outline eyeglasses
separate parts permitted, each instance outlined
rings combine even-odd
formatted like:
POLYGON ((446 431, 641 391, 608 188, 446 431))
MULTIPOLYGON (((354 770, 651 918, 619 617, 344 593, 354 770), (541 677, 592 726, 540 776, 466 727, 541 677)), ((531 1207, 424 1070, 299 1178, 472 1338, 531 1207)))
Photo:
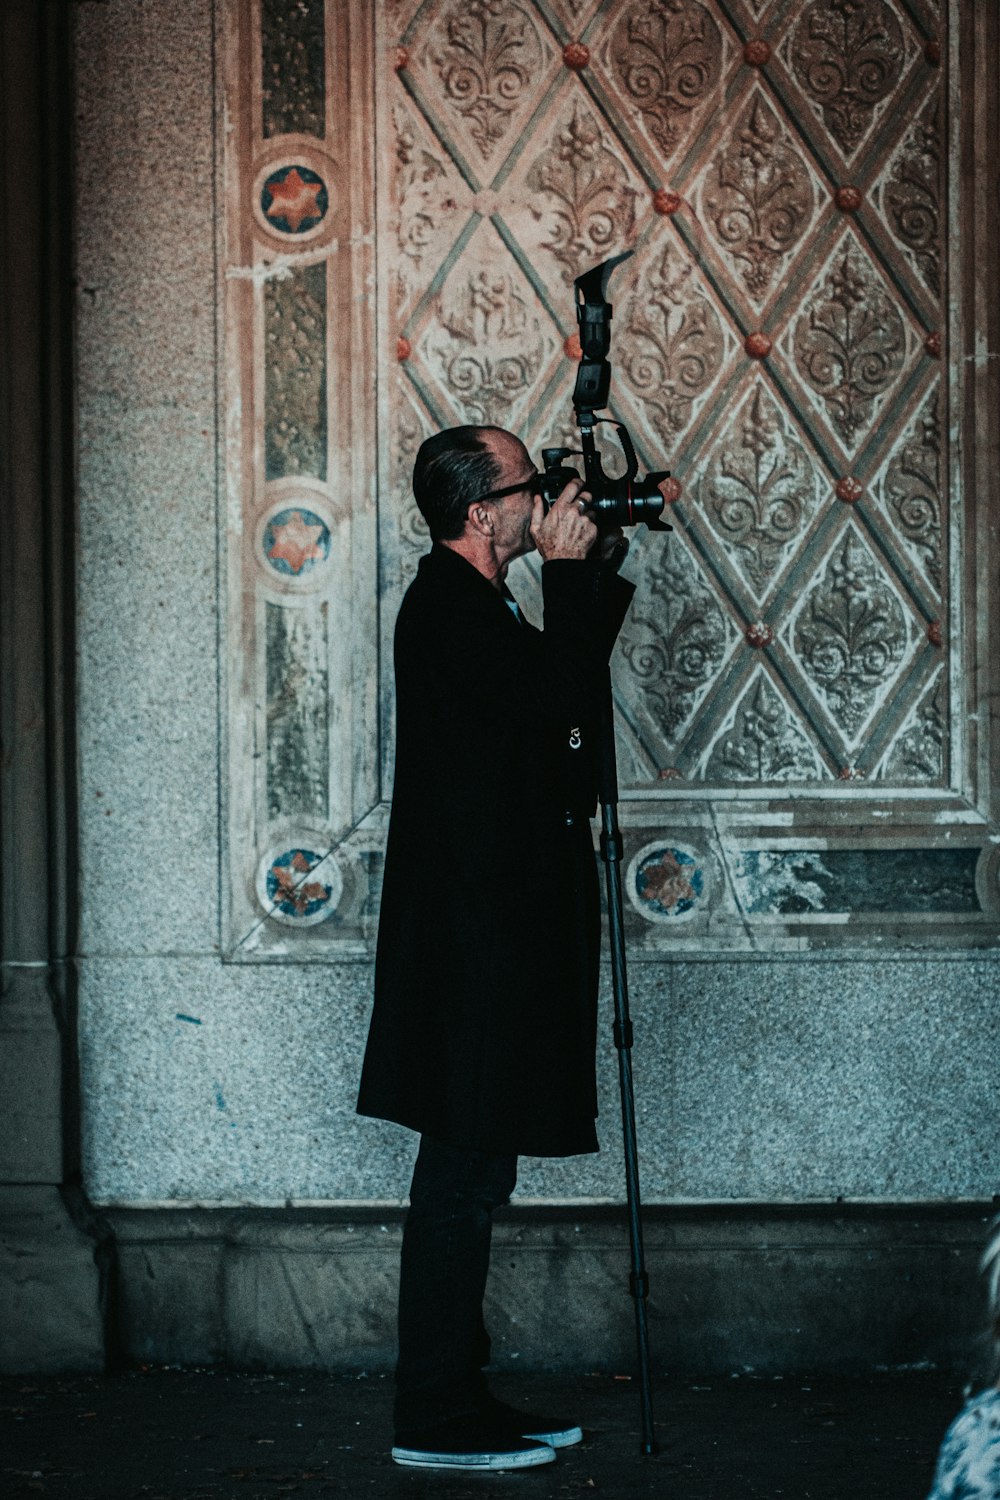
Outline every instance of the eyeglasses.
POLYGON ((527 479, 480 496, 473 501, 469 503, 470 507, 489 501, 498 500, 522 492, 527 492, 532 495, 542 494, 542 486, 543 476, 536 472, 527 479))

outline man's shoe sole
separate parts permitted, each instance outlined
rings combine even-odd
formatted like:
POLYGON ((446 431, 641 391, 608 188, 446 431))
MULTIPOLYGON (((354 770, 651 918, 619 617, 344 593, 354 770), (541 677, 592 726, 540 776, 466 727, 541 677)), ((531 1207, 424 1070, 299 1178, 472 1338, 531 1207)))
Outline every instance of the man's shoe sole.
POLYGON ((392 1459, 400 1465, 427 1468, 452 1470, 497 1471, 543 1465, 555 1461, 556 1455, 552 1445, 540 1444, 535 1448, 502 1452, 451 1453, 394 1446, 391 1451, 392 1459))
POLYGON ((524 1432, 519 1435, 526 1439, 544 1444, 551 1448, 556 1449, 572 1446, 583 1441, 583 1432, 579 1425, 563 1429, 547 1432, 524 1432))

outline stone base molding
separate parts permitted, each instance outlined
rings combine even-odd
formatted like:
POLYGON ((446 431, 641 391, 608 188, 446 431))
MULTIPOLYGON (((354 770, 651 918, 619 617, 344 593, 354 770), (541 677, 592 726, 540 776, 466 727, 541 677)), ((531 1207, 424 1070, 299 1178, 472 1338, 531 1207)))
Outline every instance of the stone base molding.
MULTIPOLYGON (((941 1205, 724 1205, 652 1207, 645 1213, 645 1245, 651 1284, 650 1322, 653 1368, 672 1374, 868 1373, 874 1369, 937 1368, 970 1377, 986 1360, 985 1306, 976 1270, 993 1204, 941 1205)), ((389 1370, 394 1362, 398 1262, 403 1218, 400 1207, 351 1209, 106 1209, 116 1240, 118 1274, 113 1319, 120 1357, 132 1362, 219 1364, 242 1369, 389 1370)), ((507 1369, 631 1372, 635 1357, 633 1310, 628 1290, 629 1253, 625 1209, 615 1206, 517 1207, 497 1215, 487 1308, 495 1361, 507 1369)))

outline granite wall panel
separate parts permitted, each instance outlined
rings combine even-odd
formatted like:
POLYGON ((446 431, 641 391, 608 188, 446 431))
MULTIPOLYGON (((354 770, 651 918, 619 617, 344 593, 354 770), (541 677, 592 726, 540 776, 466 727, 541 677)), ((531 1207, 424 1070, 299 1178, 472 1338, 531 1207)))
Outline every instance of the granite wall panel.
MULTIPOLYGON (((76 9, 79 528, 80 1028, 86 1189, 98 1203, 400 1201, 415 1147, 406 1132, 353 1117, 354 1090, 367 1024, 384 818, 376 768, 379 726, 390 743, 391 702, 378 717, 377 604, 385 621, 425 538, 401 498, 406 467, 435 407, 424 399, 466 325, 485 350, 492 330, 569 378, 562 336, 528 273, 511 268, 492 324, 474 279, 507 244, 455 164, 435 143, 429 50, 399 84, 384 158, 399 194, 392 283, 370 279, 365 226, 313 180, 335 187, 331 141, 314 123, 314 33, 282 97, 248 96, 259 141, 246 243, 225 241, 230 44, 254 9, 249 0, 116 0, 76 9), (266 310, 290 309, 294 330, 269 391, 298 375, 327 424, 325 478, 314 445, 290 466, 229 403, 235 369, 267 411, 266 310), (383 445, 383 478, 399 500, 375 557, 371 365, 319 383, 321 360, 364 346, 379 298, 391 345, 394 424, 383 445), (436 271, 421 215, 479 215, 439 303, 422 295, 436 271), (328 653, 294 638, 296 612, 323 609, 328 653), (330 726, 330 821, 318 816, 323 722, 330 726), (342 344, 309 333, 322 291, 342 344), (327 852, 347 828, 356 843, 342 858, 327 852), (288 620, 268 635, 267 610, 280 608, 288 620)), ((956 777, 948 732, 976 753, 979 793, 990 786, 986 677, 982 720, 969 721, 934 636, 916 630, 936 589, 958 575, 945 538, 933 405, 942 367, 931 350, 907 348, 917 383, 899 387, 898 441, 869 443, 871 500, 809 488, 817 465, 752 355, 719 418, 734 440, 699 446, 697 544, 641 563, 651 625, 682 622, 693 650, 621 701, 684 727, 715 692, 691 780, 723 784, 714 802, 627 735, 622 757, 633 781, 654 778, 633 803, 626 844, 639 1138, 646 1197, 753 1200, 991 1196, 995 1189, 996 835, 979 805, 929 837, 943 806, 924 794, 956 777), (844 568, 861 582, 890 555, 886 676, 860 640, 846 677, 812 652, 811 711, 872 752, 867 785, 819 745, 769 662, 801 654, 844 568), (792 562, 772 506, 754 525, 735 520, 727 496, 747 478, 793 505, 810 552, 784 639, 747 636, 728 601, 741 562, 747 609, 792 562), (790 782, 828 791, 821 822, 785 793, 790 782), (951 894, 932 925, 920 903, 935 869, 951 894), (769 900, 759 879, 766 854, 792 893, 769 900), (846 955, 798 956, 835 926, 846 955), (866 743, 865 716, 878 698, 882 739, 866 743), (787 468, 771 474, 768 441, 781 439, 787 468), (967 937, 985 951, 952 952, 967 937)), ((670 111, 633 111, 637 156, 586 141, 596 114, 541 29, 554 92, 545 116, 547 167, 557 170, 559 130, 600 163, 616 225, 626 225, 660 132, 688 127, 670 111)), ((622 1198, 615 1069, 605 994, 601 1067, 602 1153, 594 1159, 523 1164, 522 1198, 622 1198)), ((734 50, 730 26, 716 62, 730 69, 742 129, 771 136, 808 238, 811 189, 734 50)), ((868 391, 843 410, 818 390, 802 398, 828 445, 871 421, 886 392, 868 391)), ((764 306, 763 284, 795 248, 776 245, 730 267, 744 307, 764 306)), ((700 297, 718 321, 715 352, 743 360, 714 290, 692 273, 677 292, 693 317, 700 297)), ((942 272, 924 242, 906 246, 909 292, 923 317, 942 272)), ((841 267, 880 308, 886 281, 829 242, 817 296, 841 267)), ((646 263, 668 310, 675 233, 652 219, 646 263)), ((879 160, 879 199, 895 215, 909 145, 906 131, 879 160)), ((500 140, 449 102, 459 146, 492 160, 500 140)), ((537 220, 539 261, 568 298, 564 241, 537 220)), ((696 185, 706 212, 730 167, 705 153, 696 185)), ((934 75, 910 48, 908 101, 923 106, 934 75)), ((611 48, 600 63, 604 102, 628 93, 611 48)), ((786 88, 799 89, 795 48, 779 63, 786 88)), ((518 167, 527 200, 540 139, 518 167)), ((809 354, 792 340, 780 356, 789 372, 809 354)), ((630 289, 621 326, 644 313, 630 289)), ((636 387, 628 399, 665 423, 636 387)), ((989 564, 988 533, 969 569, 989 564)), ((554 193, 541 163, 531 182, 554 193)), ((525 407, 531 383, 506 394, 525 407)))
MULTIPOLYGON (((995 1085, 996 968, 988 958, 950 960, 745 960, 688 962, 640 970, 632 984, 635 1086, 643 1195, 649 1203, 679 1200, 821 1201, 988 1197, 995 1187, 1000 1101, 995 1085)), ((293 983, 272 967, 229 966, 207 957, 90 958, 81 972, 81 1055, 86 1106, 84 1148, 87 1189, 99 1203, 400 1201, 407 1192, 417 1138, 399 1127, 354 1117, 356 1086, 367 1031, 371 972, 363 964, 297 966, 293 983)), ((521 1163, 519 1198, 619 1200, 625 1193, 611 1002, 605 983, 601 1015, 599 1155, 521 1163)))

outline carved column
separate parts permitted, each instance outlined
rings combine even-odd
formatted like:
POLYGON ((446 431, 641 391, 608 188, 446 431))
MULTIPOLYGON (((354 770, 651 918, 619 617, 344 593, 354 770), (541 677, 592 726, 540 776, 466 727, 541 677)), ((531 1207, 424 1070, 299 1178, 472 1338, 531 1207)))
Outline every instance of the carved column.
POLYGON ((0 570, 0 975, 0 1370, 100 1369, 105 1358, 96 1245, 76 1183, 77 1128, 72 967, 74 901, 72 685, 72 540, 69 321, 69 115, 67 7, 56 0, 9 0, 0 11, 0 83, 4 216, 0 239, 0 471, 5 518, 0 570))

